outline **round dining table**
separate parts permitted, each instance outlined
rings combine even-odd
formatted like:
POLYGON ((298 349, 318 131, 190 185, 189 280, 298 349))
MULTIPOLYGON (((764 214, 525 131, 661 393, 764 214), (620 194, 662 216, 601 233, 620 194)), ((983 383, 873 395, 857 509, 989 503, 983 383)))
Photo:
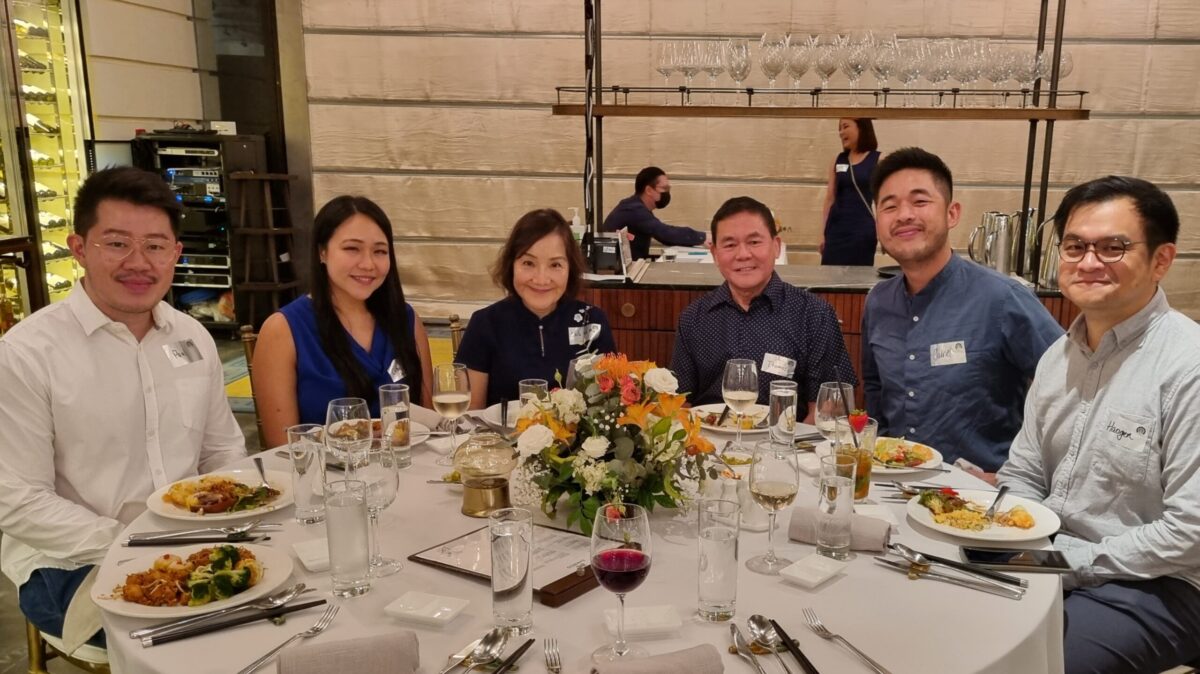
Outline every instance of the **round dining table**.
MULTIPOLYGON (((811 607, 829 629, 841 635, 894 674, 925 674, 929 672, 1055 674, 1063 672, 1063 618, 1061 581, 1056 574, 1024 574, 1029 588, 1022 599, 1014 600, 928 579, 914 579, 873 562, 878 553, 858 552, 841 574, 811 590, 747 570, 743 561, 766 550, 767 534, 742 531, 739 540, 739 568, 735 620, 747 636, 746 618, 760 613, 779 622, 822 674, 872 671, 836 641, 825 641, 807 627, 802 611, 811 607)), ((492 627, 490 583, 409 560, 395 575, 374 579, 369 593, 346 599, 332 597, 329 572, 309 573, 297 559, 292 544, 326 537, 325 523, 297 524, 290 506, 264 516, 263 521, 283 523, 264 543, 296 559, 292 578, 318 590, 303 597, 319 597, 340 604, 340 611, 327 631, 302 643, 327 643, 412 629, 419 639, 420 672, 440 673, 451 655, 492 627), (468 606, 448 624, 438 628, 403 622, 386 614, 385 607, 410 589, 468 600, 468 606)), ((103 613, 113 672, 176 674, 180 672, 226 674, 238 671, 267 651, 316 622, 324 606, 289 614, 283 626, 264 621, 147 648, 127 634, 153 621, 103 613)), ((696 618, 698 549, 694 518, 661 508, 652 514, 652 568, 645 582, 626 596, 627 608, 672 605, 683 622, 679 631, 636 642, 654 655, 710 642, 719 649, 726 672, 754 672, 750 664, 728 651, 731 641, 728 623, 708 623, 696 618)), ((402 470, 398 497, 380 516, 382 554, 401 559, 486 525, 487 521, 461 515, 462 488, 425 482, 450 470, 435 464, 434 442, 445 452, 449 441, 439 437, 413 448, 412 465, 402 470)), ((611 640, 602 616, 618 604, 616 596, 597 587, 555 609, 534 602, 531 636, 539 641, 519 664, 523 674, 545 672, 541 639, 555 637, 560 648, 564 672, 588 674, 593 650, 611 640)), ((899 523, 891 538, 924 552, 957 559, 962 541, 908 520, 902 503, 886 503, 899 523)), ((788 512, 781 513, 775 536, 777 553, 795 561, 814 553, 814 546, 787 540, 788 512)), ((981 481, 955 468, 949 473, 927 471, 904 477, 961 488, 987 487, 981 481)), ((191 524, 163 518, 147 510, 130 524, 125 533, 189 528, 191 524)), ((117 543, 109 550, 103 565, 115 564, 168 548, 129 548, 117 543)), ((796 505, 816 505, 817 491, 811 477, 802 474, 796 505)), ((290 471, 290 462, 273 451, 261 453, 269 470, 290 471)), ((767 672, 782 672, 774 658, 758 658, 767 672)), ((540 522, 565 529, 565 517, 552 522, 539 512, 540 522)), ((783 655, 793 673, 803 671, 790 655, 783 655)), ((889 492, 872 486, 873 500, 889 492)), ((1032 547, 1049 546, 1044 539, 1032 547)), ((274 671, 274 662, 261 671, 274 671)))

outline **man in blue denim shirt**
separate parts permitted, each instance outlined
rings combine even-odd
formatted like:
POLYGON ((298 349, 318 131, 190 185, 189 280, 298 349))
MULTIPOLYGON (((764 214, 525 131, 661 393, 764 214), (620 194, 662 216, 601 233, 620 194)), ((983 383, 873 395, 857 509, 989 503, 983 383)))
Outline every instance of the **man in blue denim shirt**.
POLYGON ((1053 344, 1040 362, 1026 404, 1024 423, 998 476, 1013 492, 1041 502, 1059 516, 1063 525, 1053 541, 1072 567, 1063 577, 1065 622, 1064 654, 1067 673, 1161 672, 1200 657, 1200 324, 1171 309, 1159 284, 1174 260, 1180 218, 1169 198, 1153 184, 1133 178, 1109 176, 1073 188, 1065 196, 1055 215, 1056 232, 1061 236, 1059 282, 1063 294, 1083 311, 1064 337, 1053 344))
POLYGON ((990 474, 1001 466, 1021 423, 1024 397, 1040 356, 1064 332, 1032 292, 1017 281, 955 255, 949 245, 949 230, 958 224, 962 206, 952 199, 952 174, 939 157, 918 148, 905 148, 892 153, 879 163, 873 177, 878 237, 887 252, 900 263, 903 274, 878 284, 868 295, 862 326, 864 387, 868 412, 879 420, 879 434, 915 440, 938 449, 949 461, 963 458, 990 474))

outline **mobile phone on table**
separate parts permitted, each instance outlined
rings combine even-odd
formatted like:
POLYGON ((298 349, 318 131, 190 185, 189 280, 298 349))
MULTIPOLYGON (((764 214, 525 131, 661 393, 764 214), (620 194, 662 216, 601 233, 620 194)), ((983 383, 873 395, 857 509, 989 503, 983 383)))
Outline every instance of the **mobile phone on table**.
POLYGON ((965 561, 983 568, 1002 571, 1013 571, 1059 573, 1070 572, 1071 568, 1064 555, 1059 550, 1036 550, 962 547, 962 551, 965 561))

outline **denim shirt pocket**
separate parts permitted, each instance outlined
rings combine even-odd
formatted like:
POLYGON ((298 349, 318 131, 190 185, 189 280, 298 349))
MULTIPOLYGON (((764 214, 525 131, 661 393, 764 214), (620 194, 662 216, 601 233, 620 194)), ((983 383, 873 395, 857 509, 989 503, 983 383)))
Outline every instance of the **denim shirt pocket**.
POLYGON ((1097 469, 1103 471, 1105 477, 1115 484, 1139 484, 1145 481, 1151 459, 1156 456, 1156 420, 1149 415, 1132 413, 1110 407, 1099 418, 1099 425, 1096 431, 1096 444, 1098 451, 1097 469))

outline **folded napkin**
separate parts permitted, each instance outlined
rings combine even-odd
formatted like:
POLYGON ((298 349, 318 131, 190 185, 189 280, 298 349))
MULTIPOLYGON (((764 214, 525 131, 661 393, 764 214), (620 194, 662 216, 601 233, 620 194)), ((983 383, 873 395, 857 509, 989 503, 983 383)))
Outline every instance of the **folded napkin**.
POLYGON ((711 644, 705 644, 696 647, 640 659, 613 662, 595 665, 592 670, 592 674, 722 674, 724 670, 720 652, 711 644))
MULTIPOLYGON (((851 518, 851 549, 861 551, 884 551, 890 540, 891 526, 889 522, 871 517, 855 514, 851 518)), ((795 541, 812 544, 816 544, 819 510, 815 507, 804 507, 798 506, 793 508, 789 528, 789 538, 795 541)))
POLYGON ((319 638, 300 646, 283 650, 278 659, 278 674, 326 674, 330 672, 351 672, 355 674, 412 674, 419 667, 419 647, 417 635, 411 629, 374 636, 338 641, 323 641, 319 638))
POLYGON ((412 403, 409 408, 409 413, 410 419, 427 427, 434 431, 449 431, 453 422, 447 419, 433 410, 412 403))

